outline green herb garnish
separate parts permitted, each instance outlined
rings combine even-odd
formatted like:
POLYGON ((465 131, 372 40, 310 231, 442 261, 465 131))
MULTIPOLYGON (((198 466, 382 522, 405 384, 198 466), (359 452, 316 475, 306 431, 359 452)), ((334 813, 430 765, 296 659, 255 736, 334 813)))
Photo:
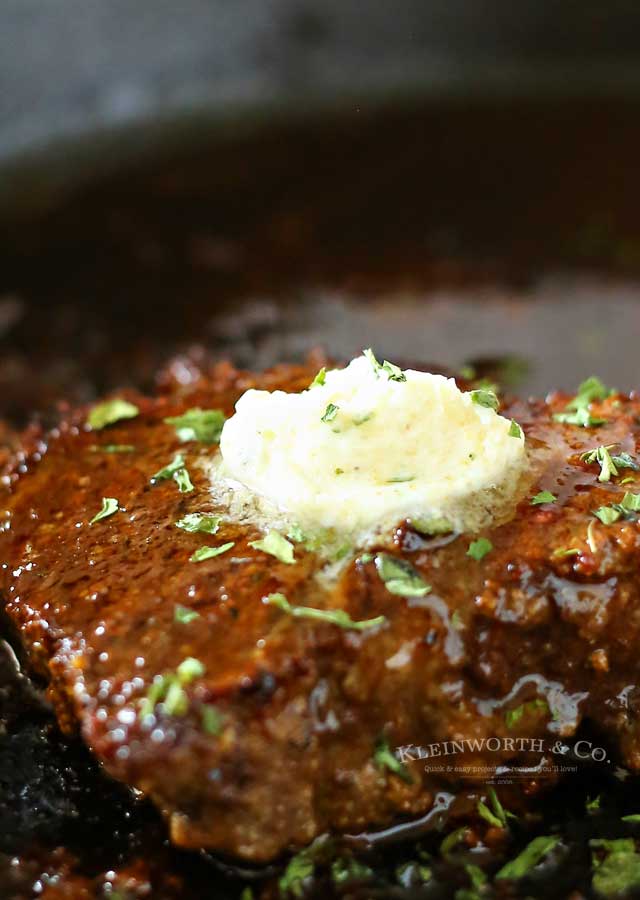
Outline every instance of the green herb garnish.
POLYGON ((205 733, 215 736, 219 736, 223 729, 224 718, 217 708, 211 705, 203 705, 200 711, 202 728, 205 733))
POLYGON ((470 543, 466 556, 467 555, 477 561, 481 561, 493 548, 491 541, 486 538, 482 537, 470 543))
POLYGON ((90 520, 89 524, 91 525, 99 521, 112 515, 118 511, 119 505, 118 500, 114 498, 102 497, 102 509, 90 520))
POLYGON ((122 444, 106 444, 104 445, 93 445, 91 448, 92 452, 102 452, 110 454, 130 453, 135 452, 136 448, 134 445, 122 444))
POLYGON ((166 466, 162 468, 152 476, 152 480, 158 481, 163 480, 167 480, 174 477, 175 473, 184 467, 185 463, 182 454, 176 453, 172 461, 166 466))
POLYGON ((405 560, 386 553, 377 553, 375 559, 375 563, 378 574, 390 593, 406 597, 422 597, 429 593, 431 588, 413 566, 405 560))
POLYGON ((591 839, 590 846, 595 849, 605 851, 605 858, 601 859, 594 853, 592 859, 593 873, 592 888, 600 895, 607 898, 630 896, 632 891, 640 885, 640 855, 637 853, 634 840, 624 838, 611 840, 603 839, 591 839))
POLYGON ((372 869, 354 858, 338 858, 331 863, 331 879, 335 885, 341 885, 355 881, 362 881, 367 880, 373 877, 374 873, 372 869))
POLYGON ((305 891, 305 882, 313 877, 315 869, 315 864, 312 852, 312 848, 305 848, 293 857, 289 862, 283 874, 278 881, 279 892, 281 897, 291 896, 295 898, 302 898, 305 891))
POLYGON ((324 386, 326 379, 326 371, 325 367, 322 367, 317 374, 309 386, 311 388, 318 386, 324 386))
POLYGON ((407 783, 413 783, 413 779, 407 768, 395 755, 391 750, 386 740, 381 738, 377 741, 374 753, 374 761, 377 767, 381 769, 387 769, 407 783))
POLYGON ((517 819, 515 815, 504 809, 498 797, 494 788, 490 786, 488 793, 489 806, 482 800, 478 801, 477 810, 479 815, 492 826, 506 829, 508 826, 508 819, 517 819))
POLYGON ((173 476, 180 492, 183 493, 194 491, 194 487, 192 483, 187 468, 181 468, 176 471, 173 476))
POLYGON ((556 847, 560 840, 558 836, 551 835, 547 836, 540 836, 531 841, 519 855, 500 869, 495 878, 499 880, 516 880, 522 878, 556 847))
POLYGON ((321 418, 321 422, 328 423, 334 420, 339 410, 339 407, 333 403, 329 403, 326 408, 324 413, 321 418))
POLYGON ((543 490, 533 497, 530 501, 531 505, 537 505, 551 503, 555 502, 559 498, 548 490, 543 490))
POLYGON ((167 715, 181 716, 186 714, 189 706, 188 698, 183 688, 205 673, 205 668, 201 662, 193 657, 188 657, 177 668, 175 672, 155 676, 146 696, 141 702, 139 715, 141 719, 153 714, 158 703, 162 703, 167 715))
POLYGON ((469 833, 468 827, 462 826, 449 833, 443 840, 440 845, 440 851, 442 855, 446 857, 460 842, 466 838, 469 833))
POLYGON ((485 389, 479 389, 470 391, 472 402, 483 407, 492 409, 497 412, 499 408, 499 401, 496 395, 493 391, 485 389))
POLYGON ((577 548, 571 548, 563 549, 559 548, 554 550, 552 554, 552 558, 561 558, 580 555, 581 551, 577 548))
POLYGON ((161 469, 152 476, 152 481, 156 481, 167 480, 173 478, 178 486, 180 493, 190 492, 194 490, 188 471, 184 465, 184 459, 181 453, 176 453, 171 463, 161 469))
POLYGON ((354 621, 346 611, 339 609, 320 609, 303 606, 292 606, 283 594, 279 592, 269 594, 262 599, 264 603, 275 606, 284 612, 296 618, 307 618, 336 625, 345 629, 364 630, 382 625, 386 622, 386 617, 382 615, 368 620, 354 621))
POLYGON ((589 410, 590 404, 596 400, 603 400, 609 397, 614 391, 606 388, 599 378, 592 376, 581 383, 574 399, 567 404, 563 413, 554 414, 554 420, 562 423, 571 424, 583 427, 596 427, 606 423, 606 419, 591 417, 589 410))
POLYGON ((174 426, 179 440, 183 442, 198 441, 208 444, 218 443, 225 420, 224 412, 217 409, 210 409, 204 410, 196 407, 188 410, 180 416, 164 418, 165 423, 174 426))
POLYGON ((605 525, 613 524, 621 518, 632 518, 631 513, 640 512, 640 494, 636 494, 629 492, 625 492, 621 503, 601 507, 594 511, 594 515, 605 525))
POLYGON ((509 729, 514 728, 525 715, 529 713, 535 713, 542 712, 549 713, 549 707, 547 701, 539 698, 534 700, 526 702, 515 708, 505 712, 505 723, 509 729))
POLYGON ((637 470, 638 465, 629 454, 623 453, 611 455, 610 450, 616 445, 610 445, 599 447, 581 454, 580 460, 588 464, 599 464, 601 470, 598 479, 601 483, 610 481, 611 477, 619 475, 619 469, 629 468, 637 470))
POLYGON ((447 534, 453 532, 453 527, 449 521, 444 518, 427 518, 415 517, 410 520, 411 527, 416 531, 425 536, 433 536, 447 534))
POLYGON ((273 530, 268 532, 264 538, 256 541, 249 542, 249 546, 256 549, 273 556, 280 561, 286 564, 295 564, 294 549, 292 543, 276 531, 273 530))
POLYGON ((120 398, 115 398, 94 406, 88 414, 87 421, 92 430, 100 430, 119 421, 134 418, 139 415, 139 411, 138 407, 131 403, 120 398))
POLYGON ((181 624, 188 624, 200 618, 200 616, 198 612, 178 604, 175 606, 174 613, 174 622, 181 624))
POLYGON ((190 533, 203 533, 214 534, 219 530, 220 517, 214 515, 199 513, 192 513, 186 515, 175 523, 177 527, 190 533))
POLYGON ((200 562, 218 556, 232 548, 236 543, 232 541, 223 544, 217 547, 204 546, 196 550, 191 556, 189 560, 191 562, 200 562))
POLYGON ((516 438, 523 438, 524 434, 521 427, 516 421, 512 419, 510 425, 508 436, 516 438))
POLYGON ((414 475, 397 475, 388 479, 387 483, 391 484, 392 483, 404 483, 409 482, 415 480, 416 476, 414 475))
POLYGON ((371 365, 375 373, 379 378, 382 373, 387 375, 389 381, 406 382, 406 376, 399 367, 385 360, 381 365, 370 348, 363 351, 363 354, 371 365))

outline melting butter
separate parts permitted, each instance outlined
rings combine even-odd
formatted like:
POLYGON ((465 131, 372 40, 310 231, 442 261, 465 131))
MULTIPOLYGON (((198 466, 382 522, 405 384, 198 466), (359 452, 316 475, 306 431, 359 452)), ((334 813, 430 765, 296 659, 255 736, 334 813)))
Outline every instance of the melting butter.
POLYGON ((474 401, 472 393, 460 392, 454 380, 439 375, 379 365, 372 355, 355 358, 346 368, 329 371, 308 389, 298 393, 249 390, 237 401, 235 414, 224 424, 220 445, 222 461, 215 478, 225 478, 232 493, 245 492, 280 516, 309 528, 328 528, 362 536, 387 529, 404 519, 446 519, 456 531, 474 531, 491 522, 505 519, 505 508, 516 502, 526 465, 525 442, 521 430, 490 407, 474 401))

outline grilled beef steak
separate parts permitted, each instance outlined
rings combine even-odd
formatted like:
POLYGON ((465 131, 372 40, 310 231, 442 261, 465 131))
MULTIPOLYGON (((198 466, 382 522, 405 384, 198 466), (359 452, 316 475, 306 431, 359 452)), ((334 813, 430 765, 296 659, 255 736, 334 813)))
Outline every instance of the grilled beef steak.
POLYGON ((501 410, 525 428, 531 465, 531 488, 508 523, 484 531, 483 553, 468 548, 480 535, 422 535, 401 523, 384 551, 409 563, 432 588, 425 596, 401 597, 381 580, 373 552, 354 551, 336 564, 299 541, 293 566, 249 545, 262 536, 253 525, 227 522, 211 495, 206 465, 217 447, 184 439, 165 419, 195 407, 231 410, 247 386, 300 390, 312 380, 316 369, 284 366, 258 378, 221 367, 191 386, 150 399, 130 396, 140 414, 96 431, 85 426, 86 411, 72 415, 50 435, 31 434, 4 477, 0 542, 4 604, 35 670, 47 675, 61 725, 76 728, 110 774, 149 795, 169 821, 173 842, 186 847, 206 847, 253 860, 266 860, 329 829, 354 832, 429 812, 442 785, 450 790, 465 782, 465 775, 425 770, 424 761, 398 764, 387 748, 501 737, 499 752, 479 743, 456 756, 457 765, 509 765, 523 759, 521 738, 569 738, 585 719, 606 733, 622 763, 640 769, 640 738, 636 719, 640 596, 640 535, 632 495, 640 400, 618 395, 592 403, 589 422, 606 420, 594 428, 552 420, 571 398, 511 404, 501 410), (290 605, 346 611, 354 623, 383 616, 382 625, 360 629, 290 614, 292 609, 262 601, 269 594, 282 593, 290 605), (224 517, 215 535, 175 527, 190 512, 224 517), (579 455, 599 445, 615 445, 617 476, 579 455), (180 452, 194 489, 174 478, 151 479, 180 452), (233 542, 232 549, 198 562, 190 560, 196 550, 233 542), (118 502, 95 520, 106 497, 118 502), (594 516, 602 506, 614 512, 594 516))

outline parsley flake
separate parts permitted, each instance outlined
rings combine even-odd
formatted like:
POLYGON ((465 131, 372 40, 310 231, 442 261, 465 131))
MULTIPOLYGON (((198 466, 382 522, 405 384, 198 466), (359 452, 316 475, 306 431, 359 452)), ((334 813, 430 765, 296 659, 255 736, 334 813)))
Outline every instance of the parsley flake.
POLYGON ((580 460, 588 464, 598 464, 601 470, 598 479, 601 483, 610 481, 611 477, 619 475, 619 469, 629 468, 637 470, 638 466, 629 454, 625 453, 611 455, 610 450, 616 445, 610 445, 599 447, 581 454, 580 460))
POLYGON ((411 527, 419 533, 426 536, 433 536, 447 534, 453 532, 453 526, 447 519, 438 517, 428 518, 415 517, 410 520, 411 527))
POLYGON ((325 385, 326 379, 326 371, 325 367, 322 367, 317 374, 309 386, 310 389, 317 386, 321 386, 325 385))
POLYGON ((200 614, 196 611, 180 605, 179 604, 175 606, 174 613, 174 622, 181 624, 188 624, 200 618, 200 614))
POLYGON ((530 501, 531 505, 537 505, 551 503, 555 502, 559 498, 548 490, 543 490, 533 497, 530 501))
POLYGON ((161 469, 152 476, 152 482, 166 480, 173 478, 176 482, 181 493, 190 492, 194 490, 188 471, 184 465, 184 459, 181 453, 176 453, 171 463, 161 469))
POLYGON ((148 690, 146 697, 141 701, 139 715, 141 719, 154 714, 157 704, 162 703, 165 714, 172 716, 184 716, 189 710, 189 699, 183 688, 205 673, 205 668, 201 662, 193 657, 188 657, 177 668, 175 673, 167 673, 155 676, 148 690))
POLYGON ((217 708, 211 705, 203 705, 200 712, 202 728, 205 733, 215 736, 219 736, 222 731, 224 722, 224 718, 217 708))
POLYGON ((494 877, 498 880, 516 880, 522 878, 556 847, 561 839, 555 835, 537 837, 527 845, 523 851, 515 858, 502 867, 494 877))
POLYGON ((196 550, 191 556, 189 560, 191 562, 200 562, 218 556, 232 548, 236 543, 232 541, 223 544, 217 547, 204 546, 196 550))
POLYGON ((373 757, 376 766, 381 769, 387 769, 407 783, 413 783, 413 779, 407 768, 396 756, 391 750, 386 740, 381 738, 377 741, 373 757))
POLYGON ((180 416, 164 418, 165 423, 174 426, 179 440, 183 442, 198 441, 208 444, 218 443, 225 420, 224 413, 218 409, 209 409, 205 410, 195 407, 186 411, 180 416))
POLYGON ((417 570, 407 561, 386 553, 377 553, 375 559, 375 563, 378 574, 389 592, 398 596, 411 597, 423 597, 431 591, 431 586, 427 584, 417 570))
POLYGON ((478 389, 470 392, 471 398, 473 403, 482 407, 491 409, 497 412, 499 408, 499 402, 497 396, 493 391, 485 389, 478 389))
POLYGON ((200 513, 192 513, 186 515, 175 523, 175 526, 190 533, 203 533, 214 534, 219 530, 220 517, 218 516, 200 513))
POLYGON ((134 445, 122 444, 106 444, 104 445, 93 445, 91 448, 92 452, 102 452, 110 454, 130 453, 135 452, 136 448, 134 445))
POLYGON ((386 374, 389 381, 406 382, 406 377, 401 368, 386 360, 381 365, 370 348, 363 351, 363 354, 371 365, 377 377, 380 377, 382 373, 386 374))
POLYGON ((466 555, 477 561, 481 561, 493 548, 491 541, 486 538, 482 537, 470 544, 466 555))
POLYGON ((520 425, 516 421, 512 419, 510 425, 508 436, 516 438, 523 439, 524 435, 523 431, 520 425))
POLYGON ((499 799, 494 788, 489 786, 488 793, 488 805, 482 800, 478 801, 477 810, 479 815, 492 826, 505 829, 508 827, 508 819, 517 819, 515 815, 505 809, 499 799))
POLYGON ((100 430, 119 421, 135 418, 139 415, 139 411, 138 407, 131 403, 120 398, 115 398, 101 403, 93 407, 89 413, 86 421, 92 430, 100 430))
POLYGON ((599 378, 592 376, 581 383, 575 397, 565 406, 565 412, 554 414, 554 420, 562 423, 575 425, 583 427, 597 427, 606 423, 606 419, 591 416, 589 409, 590 405, 593 401, 607 399, 614 391, 605 387, 599 378))
POLYGON ((249 542, 249 546, 275 557, 279 561, 290 565, 295 563, 294 551, 293 544, 278 532, 273 530, 268 532, 263 539, 249 542))
POLYGON ((302 606, 292 606, 283 593, 276 592, 263 597, 263 602, 268 605, 272 605, 295 618, 306 618, 333 624, 345 629, 364 630, 382 625, 386 622, 386 617, 382 615, 368 620, 354 621, 346 611, 339 609, 320 609, 302 606))
POLYGON ((526 702, 515 708, 505 712, 505 723, 509 729, 514 728, 526 714, 549 713, 549 707, 547 701, 537 697, 537 699, 526 702))
POLYGON ((114 514, 114 513, 118 511, 119 505, 118 500, 114 498, 102 497, 102 509, 90 520, 89 524, 91 525, 114 514))
POLYGON ((321 422, 328 423, 334 420, 339 410, 339 406, 332 403, 329 403, 326 408, 324 413, 321 418, 321 422))
POLYGON ((622 515, 622 511, 615 506, 604 506, 594 511, 594 515, 605 525, 611 525, 620 519, 622 515))

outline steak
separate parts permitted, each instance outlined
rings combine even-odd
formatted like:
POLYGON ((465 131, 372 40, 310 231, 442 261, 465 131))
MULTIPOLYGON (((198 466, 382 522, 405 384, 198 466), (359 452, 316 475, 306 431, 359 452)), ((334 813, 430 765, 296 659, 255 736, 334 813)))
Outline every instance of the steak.
MULTIPOLYGON (((140 414, 96 431, 86 425, 86 409, 72 413, 49 435, 31 430, 3 476, 0 545, 3 604, 35 673, 46 676, 61 726, 79 731, 95 756, 112 776, 150 797, 168 821, 172 840, 179 846, 219 851, 254 861, 266 861, 327 831, 354 833, 429 814, 442 791, 467 790, 481 795, 484 783, 469 772, 474 766, 509 767, 530 759, 523 740, 567 742, 585 722, 605 735, 615 759, 632 770, 640 769, 638 646, 640 631, 640 533, 633 498, 640 400, 614 393, 591 404, 592 428, 554 420, 571 399, 558 393, 544 401, 505 401, 501 412, 526 430, 532 488, 507 522, 483 531, 485 556, 468 549, 479 535, 423 534, 400 522, 390 545, 349 551, 337 562, 307 540, 296 543, 294 566, 250 545, 262 537, 254 524, 226 519, 227 509, 212 495, 207 465, 217 447, 186 438, 164 420, 196 407, 232 413, 236 399, 249 387, 300 391, 314 378, 315 368, 285 365, 258 377, 220 365, 191 385, 150 398, 126 394, 140 414), (376 564, 376 549, 409 564, 432 588, 426 596, 401 596, 387 589, 376 564), (222 516, 216 535, 176 528, 176 522, 193 513, 222 516), (299 607, 346 612, 353 623, 379 620, 375 627, 344 627, 344 617, 291 615, 299 607), (194 490, 173 478, 153 478, 180 453, 194 490), (414 747, 430 747, 428 761, 454 744, 456 767, 427 766, 414 747), (602 444, 626 467, 607 474, 598 459, 581 455, 602 444), (234 542, 226 552, 193 562, 197 549, 234 542), (117 499, 117 510, 95 520, 104 498, 117 499), (272 594, 283 594, 289 605, 263 602, 272 594)), ((528 794, 551 782, 533 774, 513 793, 528 794)))

